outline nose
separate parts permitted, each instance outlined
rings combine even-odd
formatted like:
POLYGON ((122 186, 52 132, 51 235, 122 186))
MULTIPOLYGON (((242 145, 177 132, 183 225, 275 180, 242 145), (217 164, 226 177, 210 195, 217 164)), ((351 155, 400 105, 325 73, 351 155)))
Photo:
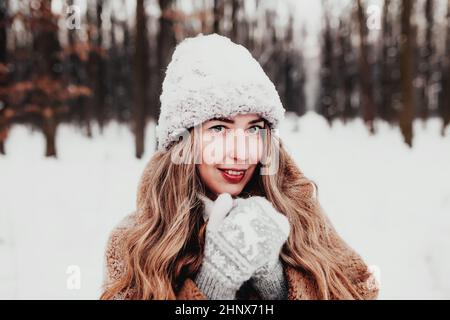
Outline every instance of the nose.
POLYGON ((243 129, 236 129, 231 131, 229 135, 227 135, 227 139, 226 148, 227 158, 233 160, 233 163, 245 164, 248 159, 248 145, 246 136, 243 129))

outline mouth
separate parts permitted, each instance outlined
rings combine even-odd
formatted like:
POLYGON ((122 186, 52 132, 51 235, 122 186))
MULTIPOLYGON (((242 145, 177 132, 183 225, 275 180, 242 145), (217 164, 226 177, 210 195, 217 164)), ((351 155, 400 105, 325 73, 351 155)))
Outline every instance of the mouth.
POLYGON ((227 182, 237 184, 235 183, 239 183, 243 178, 244 177, 247 170, 239 169, 231 168, 233 169, 217 168, 221 173, 223 177, 227 182))

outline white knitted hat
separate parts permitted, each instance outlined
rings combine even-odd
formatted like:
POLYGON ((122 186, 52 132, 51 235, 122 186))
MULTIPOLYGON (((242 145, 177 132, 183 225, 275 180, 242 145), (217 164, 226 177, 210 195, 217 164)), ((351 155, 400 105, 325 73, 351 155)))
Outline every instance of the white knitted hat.
POLYGON ((204 35, 201 33, 195 37, 185 39, 176 46, 172 59, 167 68, 160 98, 161 108, 157 128, 158 150, 167 150, 173 141, 178 141, 180 135, 183 131, 216 117, 231 117, 239 113, 257 113, 267 120, 271 128, 276 128, 284 116, 285 111, 275 87, 262 68, 245 47, 234 43, 228 38, 217 34, 204 35))

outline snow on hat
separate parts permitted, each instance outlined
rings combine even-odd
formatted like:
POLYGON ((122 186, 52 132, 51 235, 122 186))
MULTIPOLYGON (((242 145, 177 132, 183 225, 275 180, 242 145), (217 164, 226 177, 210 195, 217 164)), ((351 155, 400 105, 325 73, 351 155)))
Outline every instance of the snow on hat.
POLYGON ((160 97, 161 107, 158 123, 156 128, 159 150, 168 150, 173 141, 178 141, 179 137, 185 130, 217 117, 231 117, 237 114, 250 113, 256 113, 268 121, 270 128, 275 129, 284 116, 285 111, 275 87, 260 65, 246 48, 232 42, 229 38, 216 34, 204 35, 200 33, 196 37, 186 38, 176 46, 172 59, 167 68, 162 86, 162 92, 160 97))

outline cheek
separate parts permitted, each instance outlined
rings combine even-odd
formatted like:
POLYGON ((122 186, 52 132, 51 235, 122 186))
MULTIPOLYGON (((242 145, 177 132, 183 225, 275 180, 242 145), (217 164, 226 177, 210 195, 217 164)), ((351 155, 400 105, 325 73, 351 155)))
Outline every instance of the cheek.
POLYGON ((210 165, 215 164, 220 164, 224 156, 224 140, 220 137, 214 137, 207 134, 203 134, 202 145, 202 164, 210 165))
MULTIPOLYGON (((256 163, 255 165, 251 165, 248 170, 247 174, 247 178, 245 182, 246 183, 250 180, 255 173, 255 170, 257 167, 256 163)), ((258 174, 257 172, 256 174, 258 174)))
POLYGON ((203 183, 209 187, 212 187, 216 178, 214 174, 215 173, 215 169, 213 166, 203 163, 198 165, 198 171, 201 179, 203 183))
POLYGON ((260 162, 262 158, 264 145, 262 140, 259 136, 259 138, 251 139, 249 142, 248 154, 249 158, 249 163, 254 164, 256 164, 260 162))

